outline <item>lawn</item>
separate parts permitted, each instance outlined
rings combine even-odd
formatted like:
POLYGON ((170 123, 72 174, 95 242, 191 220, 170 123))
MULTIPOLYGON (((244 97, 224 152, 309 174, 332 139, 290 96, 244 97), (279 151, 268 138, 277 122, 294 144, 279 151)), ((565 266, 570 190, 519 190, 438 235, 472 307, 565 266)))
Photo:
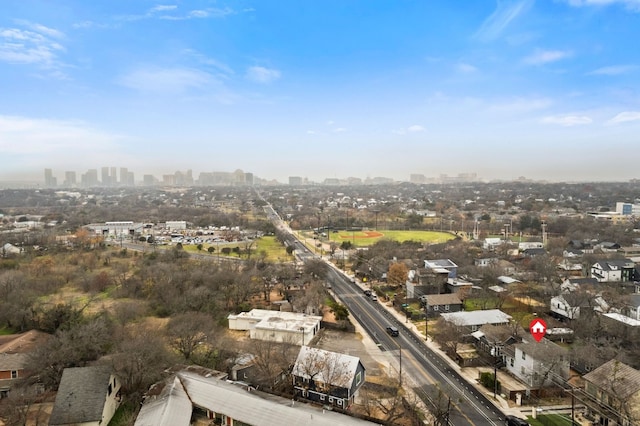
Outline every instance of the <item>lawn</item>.
MULTIPOLYGON (((255 241, 255 244, 251 247, 252 253, 252 258, 258 256, 263 250, 266 254, 266 260, 271 261, 286 260, 292 258, 287 254, 283 245, 273 236, 264 236, 255 241)), ((211 256, 217 256, 219 248, 221 250, 226 247, 233 249, 233 248, 238 247, 242 250, 244 250, 246 246, 246 242, 230 243, 210 244, 203 244, 201 252, 198 250, 196 245, 184 245, 183 248, 186 252, 206 254, 208 253, 208 247, 213 247, 215 250, 211 256)), ((233 257, 239 257, 236 253, 233 252, 228 256, 233 257)), ((243 253, 242 257, 246 258, 243 253)))
POLYGON ((571 426, 572 424, 571 419, 565 416, 556 414, 550 414, 546 415, 538 415, 536 420, 529 416, 527 420, 531 426, 571 426))
MULTIPOLYGON (((431 243, 442 243, 453 239, 456 237, 448 232, 425 231, 418 231, 385 230, 383 231, 356 231, 352 232, 344 231, 329 234, 329 240, 340 243, 343 241, 350 241, 357 246, 369 246, 382 239, 392 240, 401 242, 408 241, 413 241, 431 243)), ((323 243, 328 240, 323 238, 323 243)))

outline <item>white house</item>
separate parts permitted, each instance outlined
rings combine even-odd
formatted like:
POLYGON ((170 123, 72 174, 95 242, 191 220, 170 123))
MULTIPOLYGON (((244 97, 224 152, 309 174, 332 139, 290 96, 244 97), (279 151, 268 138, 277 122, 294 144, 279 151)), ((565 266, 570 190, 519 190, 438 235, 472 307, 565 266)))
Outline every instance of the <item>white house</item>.
POLYGON ((576 301, 572 294, 562 294, 551 298, 550 305, 550 309, 552 313, 558 316, 572 320, 579 318, 580 314, 580 303, 576 303, 576 301), (568 299, 573 299, 570 301, 566 300, 568 299))
POLYGON ((250 333, 250 338, 254 339, 305 345, 310 342, 320 329, 322 317, 290 312, 274 311, 258 309, 254 309, 248 312, 244 312, 237 314, 228 315, 229 329, 234 330, 248 330, 250 333))
POLYGON ((530 335, 525 334, 521 343, 516 344, 511 347, 509 351, 505 351, 504 356, 506 367, 509 372, 531 388, 536 389, 551 385, 557 382, 558 378, 567 379, 569 376, 569 370, 570 364, 567 350, 545 338, 537 343, 530 335))

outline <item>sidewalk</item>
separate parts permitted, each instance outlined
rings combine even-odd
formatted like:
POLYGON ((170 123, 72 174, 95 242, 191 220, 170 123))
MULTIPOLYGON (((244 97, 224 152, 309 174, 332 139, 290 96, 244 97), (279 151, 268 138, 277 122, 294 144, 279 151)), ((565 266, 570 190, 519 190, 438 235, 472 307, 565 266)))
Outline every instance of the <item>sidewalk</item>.
MULTIPOLYGON (((528 406, 516 406, 509 403, 506 399, 497 394, 495 401, 493 398, 493 392, 478 383, 478 369, 470 367, 462 368, 443 352, 437 344, 430 338, 426 343, 429 348, 436 353, 465 379, 471 385, 491 401, 506 415, 513 415, 522 418, 530 417, 532 407, 528 406)), ((406 317, 397 311, 387 302, 379 301, 380 304, 400 322, 401 322, 417 337, 424 341, 424 337, 423 333, 419 332, 415 324, 412 321, 406 322, 406 317)), ((356 279, 355 283, 363 290, 371 287, 363 283, 356 279)), ((375 345, 371 339, 367 339, 374 345, 375 345)), ((346 274, 350 277, 354 278, 350 274, 346 274)))

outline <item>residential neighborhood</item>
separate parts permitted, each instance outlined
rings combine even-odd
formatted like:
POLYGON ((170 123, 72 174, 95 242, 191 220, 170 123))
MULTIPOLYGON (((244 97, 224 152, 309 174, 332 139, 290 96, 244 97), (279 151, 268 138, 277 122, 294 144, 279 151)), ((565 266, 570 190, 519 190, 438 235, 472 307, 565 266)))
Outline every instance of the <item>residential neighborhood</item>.
MULTIPOLYGON (((32 208, 13 198, 2 210, 2 331, 0 351, 1 385, 0 417, 8 424, 34 424, 44 416, 49 424, 190 424, 197 419, 227 424, 268 424, 256 414, 233 407, 265 403, 264 410, 284 410, 279 416, 307 416, 315 422, 391 424, 442 423, 459 415, 465 400, 448 404, 440 384, 417 386, 411 351, 404 343, 405 336, 417 339, 456 374, 492 405, 497 419, 506 414, 526 419, 551 407, 578 424, 634 424, 633 393, 621 395, 614 411, 605 402, 599 370, 614 362, 630 379, 637 370, 640 345, 640 259, 634 245, 640 243, 633 216, 625 222, 608 221, 590 214, 598 205, 593 195, 582 213, 574 208, 582 201, 572 195, 570 215, 555 203, 535 201, 524 211, 525 196, 517 195, 511 205, 487 201, 494 190, 476 191, 472 204, 462 187, 426 192, 430 198, 416 199, 420 186, 316 188, 315 191, 276 187, 194 189, 198 196, 175 195, 174 191, 146 190, 131 204, 123 191, 79 191, 73 210, 90 211, 85 224, 58 210, 61 194, 52 192, 39 203, 52 206, 32 208), (364 316, 375 311, 394 319, 377 330, 364 316), (414 208, 440 205, 436 215, 415 216, 414 208), (537 318, 544 320, 545 329, 528 330, 537 318), (411 233, 412 238, 400 240, 395 232, 411 233)), ((542 186, 547 192, 562 189, 542 186)))

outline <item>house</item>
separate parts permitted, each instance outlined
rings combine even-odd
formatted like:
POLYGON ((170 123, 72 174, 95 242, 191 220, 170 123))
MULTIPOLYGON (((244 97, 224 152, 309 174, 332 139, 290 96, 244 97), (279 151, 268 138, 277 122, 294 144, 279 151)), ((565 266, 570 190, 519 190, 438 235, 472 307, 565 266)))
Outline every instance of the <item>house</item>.
POLYGON ((177 372, 166 380, 154 386, 146 397, 135 422, 135 426, 189 426, 193 424, 219 424, 233 426, 248 425, 274 426, 287 425, 329 426, 342 425, 348 426, 365 425, 373 425, 374 423, 301 402, 261 392, 249 386, 224 380, 220 373, 209 369, 188 367, 177 372))
POLYGON ((457 275, 457 270, 458 266, 454 262, 449 259, 438 259, 434 260, 424 260, 425 269, 429 270, 434 273, 441 274, 445 274, 449 278, 455 278, 457 275))
POLYGON ((0 353, 0 399, 8 396, 8 394, 13 384, 20 378, 24 376, 24 369, 28 359, 28 355, 19 353, 0 353))
POLYGON ((323 404, 333 405, 345 409, 354 402, 355 396, 359 388, 365 383, 365 368, 357 357, 306 346, 302 346, 291 373, 296 395, 309 400, 323 404))
POLYGON ((441 316, 443 320, 462 328, 469 334, 477 330, 482 326, 486 324, 499 325, 508 325, 512 317, 509 315, 497 309, 492 309, 490 310, 481 310, 465 312, 443 313, 441 316))
POLYGON ((600 283, 594 278, 577 278, 569 277, 564 280, 561 284, 561 291, 565 292, 569 292, 574 291, 583 287, 596 287, 600 283))
POLYGON ((629 300, 627 304, 627 308, 626 308, 628 316, 636 320, 640 320, 640 294, 629 294, 629 300))
POLYGON ((21 334, 2 336, 0 342, 0 398, 6 397, 14 383, 19 379, 27 376, 26 366, 28 365, 29 353, 50 335, 35 330, 32 330, 21 334))
POLYGON ((585 393, 590 397, 585 399, 588 413, 595 418, 597 424, 612 426, 623 425, 637 425, 640 421, 640 371, 614 359, 604 364, 582 377, 585 382, 585 393))
POLYGON ((530 334, 523 333, 521 342, 503 348, 505 367, 510 373, 532 389, 538 389, 556 384, 560 380, 568 379, 570 366, 568 350, 545 338, 538 342, 533 339, 530 334))
POLYGON ((94 366, 92 367, 80 367, 64 369, 49 422, 49 426, 67 425, 98 426, 108 424, 121 402, 120 388, 121 384, 118 378, 112 374, 111 368, 103 366, 94 366))
POLYGON ((591 277, 596 279, 599 282, 629 282, 635 280, 635 266, 634 262, 628 259, 620 259, 616 260, 602 260, 592 265, 591 270, 591 277))
POLYGON ((462 302, 456 293, 451 294, 442 294, 424 295, 420 297, 420 301, 423 308, 425 308, 427 317, 438 317, 441 313, 454 312, 460 312, 462 309, 462 302))
POLYGON ((503 348, 520 342, 521 340, 520 336, 526 333, 520 326, 515 328, 509 325, 494 325, 486 324, 472 334, 477 352, 486 358, 492 359, 496 356, 498 356, 495 349, 497 347, 503 348))
POLYGON ((546 250, 543 248, 529 248, 522 250, 522 252, 523 256, 531 258, 539 256, 542 256, 547 254, 546 250))
POLYGON ((551 298, 550 303, 550 309, 552 316, 562 320, 565 319, 574 320, 580 317, 581 309, 583 314, 589 311, 593 311, 590 301, 590 296, 583 292, 574 292, 572 293, 565 293, 551 298))
POLYGON ((238 314, 232 314, 228 316, 229 325, 229 329, 234 330, 248 330, 250 333, 250 338, 254 339, 289 343, 299 345, 305 345, 310 342, 320 329, 322 317, 290 312, 264 310, 260 309, 254 309, 248 312, 242 312, 238 314))
POLYGON ((462 279, 456 278, 448 278, 446 283, 447 287, 447 291, 451 293, 457 293, 463 298, 471 292, 473 285, 471 282, 462 279))
POLYGON ((479 258, 474 260, 474 265, 478 267, 487 267, 496 265, 498 263, 499 259, 498 257, 491 257, 487 258, 479 258))

